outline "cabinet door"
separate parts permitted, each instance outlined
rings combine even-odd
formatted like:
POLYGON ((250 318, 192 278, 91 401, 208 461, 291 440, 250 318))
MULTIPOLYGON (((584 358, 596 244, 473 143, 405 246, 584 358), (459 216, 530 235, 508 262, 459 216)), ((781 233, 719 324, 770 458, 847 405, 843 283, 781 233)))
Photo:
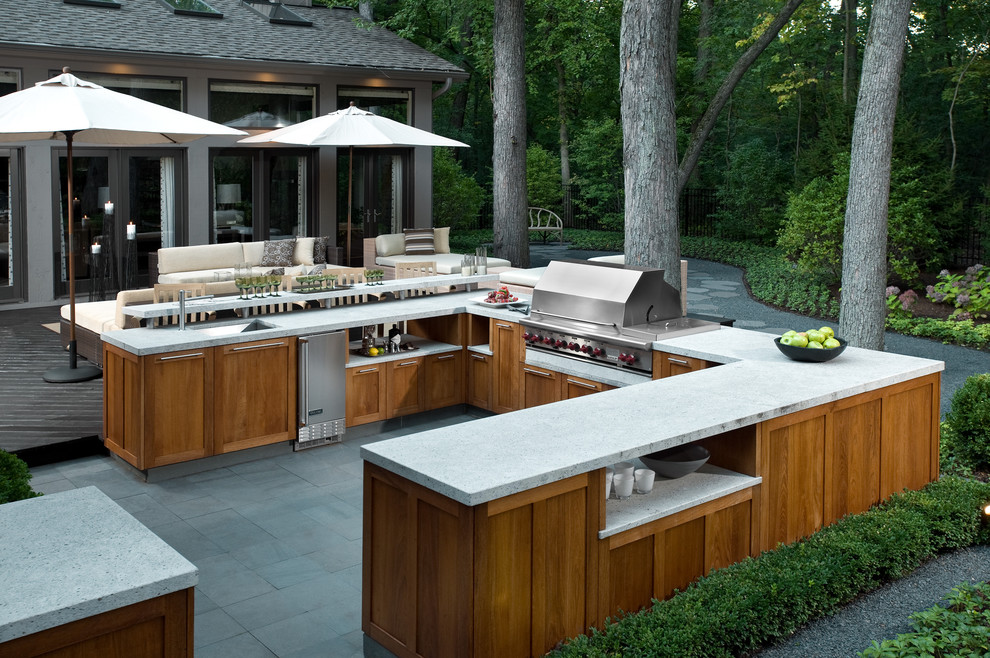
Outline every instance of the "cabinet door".
POLYGON ((189 350, 145 357, 144 380, 144 444, 146 453, 137 468, 145 469, 205 457, 213 454, 213 415, 212 392, 214 376, 213 347, 199 350, 189 350))
POLYGON ((521 408, 528 408, 559 401, 560 397, 560 383, 556 371, 524 365, 521 366, 522 390, 521 408))
POLYGON ((350 427, 386 419, 386 383, 384 373, 384 364, 360 367, 348 368, 346 372, 346 388, 345 392, 346 412, 346 425, 350 427))
POLYGON ((465 401, 464 380, 464 363, 461 351, 448 353, 432 355, 426 358, 426 408, 429 410, 461 404, 465 401))
POLYGON ((425 410, 426 406, 425 397, 425 371, 423 357, 387 362, 387 417, 391 418, 418 412, 425 410))
POLYGON ((467 374, 468 382, 466 403, 487 410, 492 410, 492 382, 493 376, 492 357, 474 352, 468 352, 467 367, 467 374))
POLYGON ((296 408, 297 372, 296 339, 291 337, 248 342, 215 348, 214 367, 215 380, 213 394, 215 410, 214 427, 214 452, 218 454, 294 439, 297 429, 297 412, 296 408))
POLYGON ((569 399, 591 394, 615 388, 616 387, 592 380, 572 375, 560 374, 560 380, 561 384, 560 399, 569 399))
POLYGON ((515 323, 492 319, 491 340, 491 347, 493 354, 492 410, 498 413, 510 412, 519 408, 520 382, 519 378, 520 372, 519 363, 524 360, 524 349, 519 325, 515 323))
POLYGON ((706 368, 709 364, 705 360, 662 352, 654 352, 653 357, 653 379, 657 378, 668 377, 695 371, 706 368))

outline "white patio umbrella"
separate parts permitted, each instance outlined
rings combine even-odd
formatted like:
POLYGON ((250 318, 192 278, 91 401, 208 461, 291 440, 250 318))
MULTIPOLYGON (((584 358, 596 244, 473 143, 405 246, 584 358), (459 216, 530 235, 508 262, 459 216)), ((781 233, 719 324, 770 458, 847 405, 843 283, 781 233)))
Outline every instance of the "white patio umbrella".
POLYGON ((242 131, 107 89, 101 86, 78 79, 66 67, 60 75, 29 88, 0 97, 0 142, 17 142, 65 138, 67 148, 67 211, 68 215, 70 323, 69 366, 53 368, 44 373, 44 380, 51 382, 77 382, 99 377, 102 371, 94 365, 78 366, 76 351, 75 297, 73 226, 73 175, 72 150, 74 141, 113 146, 132 146, 165 143, 183 143, 209 135, 246 135, 242 131))
POLYGON ((347 232, 346 236, 348 265, 350 263, 351 237, 353 147, 432 146, 467 147, 464 143, 419 129, 358 108, 352 102, 349 107, 287 127, 239 140, 242 143, 258 143, 273 142, 296 145, 349 147, 347 232))

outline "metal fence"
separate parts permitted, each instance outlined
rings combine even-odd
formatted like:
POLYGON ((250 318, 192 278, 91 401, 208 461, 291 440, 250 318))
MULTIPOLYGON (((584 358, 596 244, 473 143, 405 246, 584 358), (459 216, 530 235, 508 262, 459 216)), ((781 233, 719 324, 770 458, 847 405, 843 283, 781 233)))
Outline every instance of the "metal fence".
MULTIPOLYGON (((562 200, 559 208, 550 208, 559 214, 565 228, 596 230, 604 229, 599 219, 602 214, 622 215, 624 204, 624 194, 621 186, 617 186, 614 194, 608 195, 607 200, 596 200, 592 203, 582 197, 580 187, 574 184, 562 186, 562 200)), ((718 208, 716 190, 709 188, 684 189, 679 201, 679 218, 682 235, 709 236, 714 235, 714 216, 718 208)), ((493 226, 493 206, 491 190, 486 190, 484 203, 472 228, 479 229, 487 229, 493 226)))

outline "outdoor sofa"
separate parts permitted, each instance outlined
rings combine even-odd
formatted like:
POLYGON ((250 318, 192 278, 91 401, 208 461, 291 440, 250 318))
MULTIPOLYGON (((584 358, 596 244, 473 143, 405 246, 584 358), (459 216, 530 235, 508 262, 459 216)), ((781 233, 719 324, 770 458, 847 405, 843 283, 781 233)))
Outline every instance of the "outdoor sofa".
MULTIPOLYGON (((463 254, 450 252, 449 239, 449 227, 432 229, 410 229, 403 233, 382 234, 374 238, 365 238, 363 243, 364 265, 365 269, 383 269, 386 279, 393 279, 395 266, 401 263, 429 261, 435 261, 437 274, 460 274, 463 254), (424 249, 422 244, 412 246, 413 240, 409 237, 415 234, 427 236, 432 231, 432 244, 424 249)), ((512 267, 508 260, 488 256, 487 263, 489 273, 495 268, 512 267)))
POLYGON ((238 264, 246 263, 251 266, 253 275, 273 273, 272 270, 283 270, 275 273, 289 275, 300 275, 309 273, 315 266, 327 263, 327 238, 299 237, 293 239, 250 242, 231 242, 215 244, 162 248, 157 251, 157 283, 208 283, 218 281, 232 281, 238 264))

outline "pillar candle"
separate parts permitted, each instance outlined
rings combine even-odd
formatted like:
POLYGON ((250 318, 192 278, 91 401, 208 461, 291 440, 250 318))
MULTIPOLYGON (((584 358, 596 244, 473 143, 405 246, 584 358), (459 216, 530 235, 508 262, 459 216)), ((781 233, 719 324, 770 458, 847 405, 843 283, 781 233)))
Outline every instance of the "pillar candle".
POLYGON ((111 201, 107 201, 105 204, 105 214, 110 215, 112 215, 114 211, 114 205, 111 201))
POLYGON ((132 240, 136 239, 136 226, 132 223, 128 223, 126 230, 126 235, 128 240, 132 240))
POLYGON ((91 248, 91 253, 94 255, 99 255, 101 251, 101 245, 98 243, 94 243, 91 248))

